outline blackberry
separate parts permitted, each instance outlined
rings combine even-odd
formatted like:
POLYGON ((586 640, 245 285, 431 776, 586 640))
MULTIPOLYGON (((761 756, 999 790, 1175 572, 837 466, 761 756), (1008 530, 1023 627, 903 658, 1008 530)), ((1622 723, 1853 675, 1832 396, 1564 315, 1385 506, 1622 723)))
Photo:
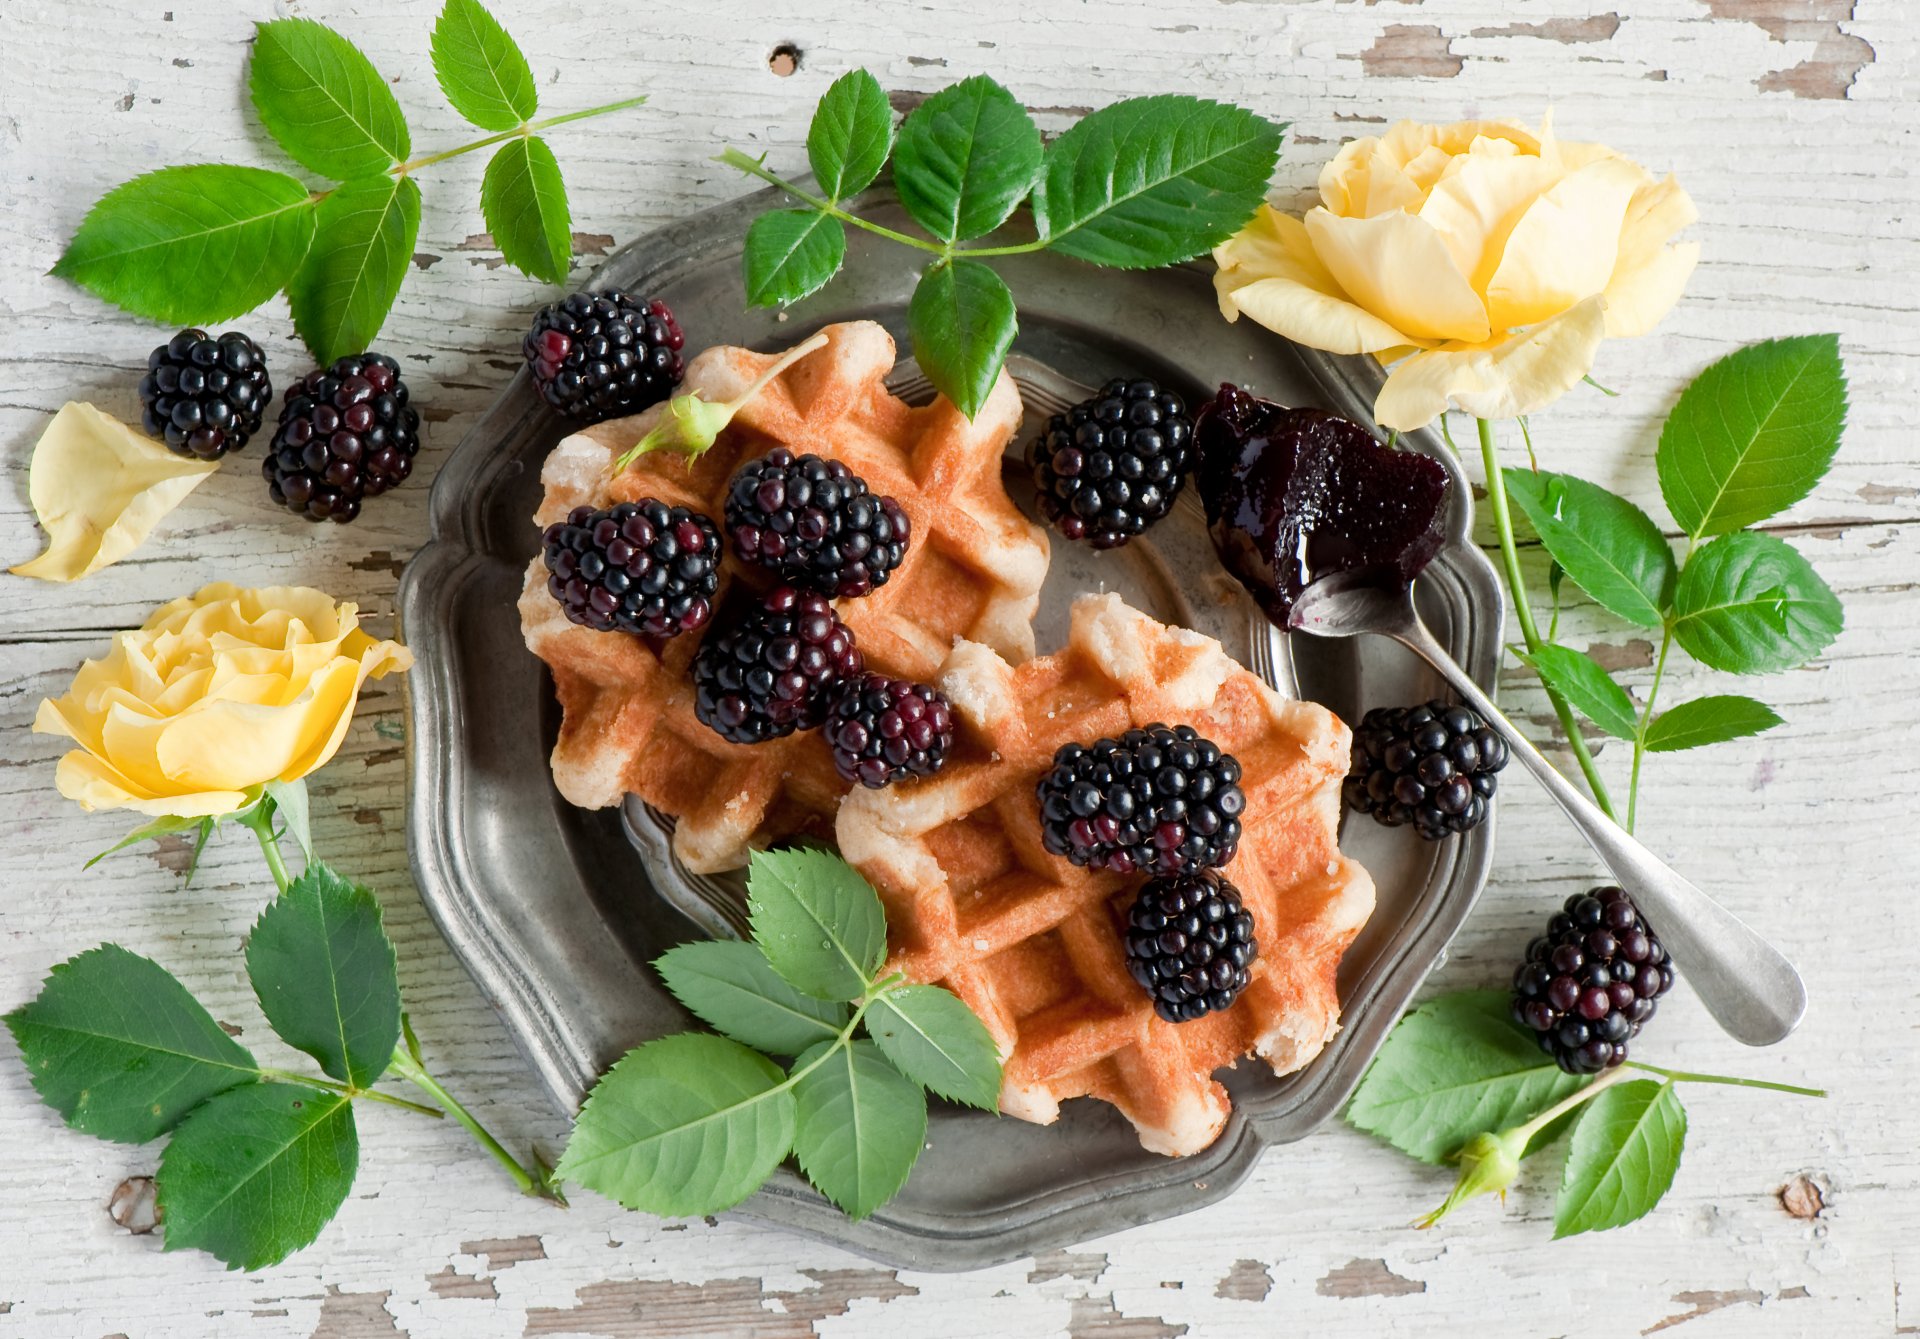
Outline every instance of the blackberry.
POLYGON ((632 413, 666 399, 682 379, 684 336, 665 301, 634 296, 620 290, 608 289, 598 293, 576 293, 538 312, 523 342, 523 352, 537 386, 549 404, 575 420, 593 422, 632 413))
POLYGON ((1065 537, 1105 549, 1123 545, 1171 511, 1193 462, 1193 423, 1181 398, 1146 379, 1113 379, 1097 395, 1050 419, 1028 449, 1041 509, 1065 537))
POLYGON ((845 683, 835 695, 823 729, 838 772, 845 780, 878 789, 908 776, 930 776, 940 769, 953 742, 953 720, 949 701, 933 687, 868 672, 845 683))
POLYGON ((862 670, 862 658, 852 636, 823 595, 782 586, 769 594, 739 622, 710 632, 693 663, 696 717, 731 742, 757 744, 822 724, 833 691, 862 670))
POLYGON ((233 330, 214 338, 201 329, 188 328, 153 350, 138 389, 143 408, 143 431, 180 456, 216 461, 231 451, 241 449, 258 429, 272 394, 264 353, 250 337, 233 330))
POLYGON ((1412 823, 1422 838, 1436 841, 1451 833, 1464 833, 1484 822, 1497 787, 1497 776, 1510 758, 1505 741, 1472 709, 1436 700, 1409 708, 1377 708, 1367 713, 1353 738, 1350 772, 1342 787, 1346 805, 1391 827, 1412 823))
POLYGON ((1245 803, 1239 762, 1189 727, 1155 724, 1087 745, 1067 744, 1056 752, 1052 767, 1037 784, 1045 848, 1078 864, 1125 875, 1137 869, 1164 875, 1204 869, 1229 863, 1237 848, 1245 803))
POLYGON ((683 507, 670 507, 656 499, 646 498, 599 511, 583 505, 544 532, 544 560, 549 572, 548 589, 574 623, 596 630, 669 637, 698 628, 707 621, 718 582, 719 535, 712 519, 683 507))
POLYGON ((1125 946, 1128 970, 1153 999, 1155 1012, 1167 1022, 1182 1023, 1230 1006, 1249 981, 1249 966, 1258 955, 1252 914, 1244 908, 1239 891, 1223 877, 1209 871, 1152 879, 1140 891, 1128 916, 1125 946))
POLYGON ((419 446, 419 413, 409 406, 409 394, 395 360, 374 352, 340 358, 327 369, 316 371, 287 389, 272 447, 261 469, 273 500, 314 521, 350 522, 358 516, 363 498, 380 494, 408 478, 419 446))
POLYGON ((904 558, 911 530, 908 517, 895 498, 871 495, 868 484, 841 462, 809 454, 797 455, 782 446, 741 467, 730 483, 724 515, 728 535, 739 558, 768 569, 785 582, 837 598, 859 597, 882 585, 904 558))
POLYGON ((1516 1022, 1533 1031, 1539 1046, 1570 1074, 1593 1074, 1624 1061, 1628 1042, 1654 1014, 1658 999, 1672 987, 1675 972, 1665 950, 1622 889, 1609 885, 1571 896, 1548 923, 1546 933, 1530 942, 1525 960, 1515 972, 1511 1013, 1516 1022))

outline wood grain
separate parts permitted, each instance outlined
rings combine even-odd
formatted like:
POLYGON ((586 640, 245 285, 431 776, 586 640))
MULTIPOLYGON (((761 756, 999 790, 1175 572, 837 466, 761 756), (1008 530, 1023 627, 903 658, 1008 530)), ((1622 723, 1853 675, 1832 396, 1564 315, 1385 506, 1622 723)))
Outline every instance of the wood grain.
MULTIPOLYGON (((1744 685, 1682 665, 1667 692, 1756 691, 1788 720, 1761 738, 1651 762, 1642 835, 1798 956, 1813 996, 1808 1024, 1784 1046, 1748 1053, 1722 1037, 1682 987, 1636 1050, 1659 1063, 1828 1086, 1823 1103, 1718 1088, 1689 1091, 1691 1142, 1672 1194, 1650 1219, 1602 1237, 1550 1244, 1553 1167, 1530 1167, 1504 1208, 1483 1200, 1425 1234, 1408 1227, 1449 1182, 1337 1124, 1269 1156, 1246 1187, 1203 1215, 967 1276, 894 1274, 816 1244, 737 1222, 657 1222, 584 1195, 570 1212, 518 1198, 454 1129, 388 1109, 365 1112, 360 1183, 318 1245, 275 1270, 231 1275, 203 1255, 167 1256, 128 1204, 157 1155, 69 1133, 33 1096, 6 1040, 0 1059, 0 1335, 25 1338, 502 1339, 506 1336, 1193 1336, 1481 1334, 1880 1335, 1920 1330, 1920 1116, 1915 1116, 1914 863, 1920 745, 1920 465, 1914 387, 1920 364, 1919 10, 1901 0, 1091 0, 1063 6, 970 0, 753 0, 719 7, 499 3, 495 10, 527 49, 549 112, 646 91, 644 110, 553 132, 572 195, 580 273, 613 245, 747 188, 709 158, 727 143, 797 166, 811 104, 839 72, 865 64, 903 107, 967 73, 990 71, 1033 107, 1046 130, 1129 92, 1210 92, 1294 123, 1274 198, 1298 206, 1335 145, 1401 117, 1538 116, 1679 175, 1700 205, 1704 259, 1685 303, 1651 338, 1607 345, 1595 374, 1621 396, 1578 390, 1533 425, 1546 458, 1659 508, 1650 459, 1659 421, 1685 379, 1732 346, 1766 335, 1838 329, 1852 377, 1852 424, 1835 470, 1782 528, 1844 597, 1848 627, 1829 655, 1804 670, 1744 685), (798 53, 784 78, 768 65, 781 43, 798 53)), ((210 847, 193 887, 181 887, 178 843, 135 849, 81 872, 124 825, 80 814, 51 791, 55 742, 26 733, 37 701, 151 606, 215 579, 314 583, 386 617, 400 566, 422 539, 428 481, 516 365, 519 330, 547 292, 502 264, 477 215, 478 155, 428 173, 419 253, 380 345, 402 359, 428 423, 418 477, 346 528, 309 528, 267 506, 253 449, 204 485, 133 559, 74 588, 0 579, 0 1008, 30 997, 50 964, 109 936, 172 967, 266 1059, 289 1062, 250 1002, 237 948, 263 897, 255 855, 233 836, 210 847)), ((238 99, 251 22, 292 11, 350 28, 394 85, 423 152, 463 140, 425 59, 433 0, 258 3, 8 0, 0 52, 0 453, 0 560, 24 560, 39 542, 25 498, 27 454, 49 412, 76 397, 134 418, 136 373, 161 333, 44 274, 94 197, 159 163, 223 159, 281 165, 238 99)), ((339 759, 314 781, 316 840, 382 894, 409 1004, 434 1069, 507 1139, 557 1150, 566 1130, 418 904, 405 860, 399 691, 375 685, 339 759)), ((1517 781, 1506 794, 1495 878, 1432 989, 1498 984, 1550 903, 1594 880, 1596 867, 1537 793, 1517 781)), ((1576 602, 1565 626, 1639 687, 1650 673, 1644 641, 1576 602)), ((281 374, 307 366, 279 302, 245 321, 281 374)), ((1537 737, 1552 719, 1529 676, 1510 670, 1501 688, 1537 737)))

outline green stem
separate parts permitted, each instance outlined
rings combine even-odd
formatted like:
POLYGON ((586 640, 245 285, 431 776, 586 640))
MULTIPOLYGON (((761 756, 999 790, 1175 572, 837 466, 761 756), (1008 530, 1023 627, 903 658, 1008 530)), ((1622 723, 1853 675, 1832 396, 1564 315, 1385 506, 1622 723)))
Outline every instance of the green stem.
POLYGON ((1590 1099, 1609 1086, 1628 1077, 1623 1065, 1607 1071, 1560 1102, 1540 1113, 1518 1129, 1518 1134, 1522 1141, 1529 1140, 1541 1129, 1590 1099))
POLYGON ((404 176, 420 169, 518 137, 522 137, 569 122, 589 118, 640 105, 647 100, 645 94, 611 103, 528 122, 516 127, 445 151, 395 164, 388 169, 389 175, 404 176))
MULTIPOLYGON (((1534 619, 1520 568, 1510 509, 1490 420, 1477 418, 1489 502, 1518 621, 1529 652, 1537 652, 1544 643, 1534 619)), ((1596 803, 1610 818, 1615 816, 1611 801, 1569 704, 1551 685, 1541 681, 1596 803)))
POLYGON ((253 831, 260 845, 262 853, 280 893, 286 893, 291 880, 281 854, 273 828, 274 800, 263 796, 253 808, 240 816, 236 821, 253 831))
POLYGON ((1664 629, 1654 671, 1645 702, 1637 723, 1634 740, 1625 828, 1630 834, 1634 829, 1637 807, 1637 796, 1648 730, 1652 721, 1655 702, 1662 680, 1673 637, 1673 626, 1669 623, 1664 629))
POLYGON ((730 147, 713 160, 774 185, 817 211, 898 243, 943 257, 951 255, 951 247, 920 239, 859 217, 841 208, 837 203, 806 191, 766 169, 762 163, 741 151, 730 147))
POLYGON ((272 1067, 260 1067, 256 1071, 262 1079, 324 1089, 356 1099, 365 1099, 405 1109, 437 1119, 444 1118, 445 1113, 436 1108, 371 1089, 362 1088, 321 1077, 301 1074, 272 1067))
POLYGON ((391 1064, 392 1071, 407 1079, 435 1099, 500 1164, 523 1193, 548 1198, 565 1205, 565 1200, 558 1187, 552 1184, 549 1178, 531 1173, 459 1102, 449 1093, 425 1069, 415 1062, 404 1046, 396 1047, 391 1064))
POLYGON ((1828 1095, 1825 1090, 1760 1080, 1667 1069, 1638 1061, 1627 1060, 1621 1069, 1630 1067, 1660 1076, 1671 1082, 1692 1082, 1760 1089, 1810 1097, 1824 1098, 1828 1095))

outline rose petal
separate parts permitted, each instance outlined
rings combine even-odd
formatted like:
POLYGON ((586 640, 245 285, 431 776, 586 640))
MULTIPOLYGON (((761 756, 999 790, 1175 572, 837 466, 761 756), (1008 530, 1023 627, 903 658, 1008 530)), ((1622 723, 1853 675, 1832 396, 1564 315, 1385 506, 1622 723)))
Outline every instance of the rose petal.
POLYGON ((1481 141, 1473 155, 1454 158, 1447 173, 1436 183, 1419 212, 1441 237, 1457 267, 1475 289, 1483 292, 1499 264, 1511 233, 1536 199, 1562 177, 1559 170, 1538 156, 1519 154, 1508 141, 1481 141))
POLYGON ((1425 427, 1451 404, 1474 416, 1491 419, 1516 417, 1541 410, 1588 374, 1604 334, 1604 299, 1596 294, 1554 318, 1497 343, 1479 347, 1451 347, 1418 353, 1394 367, 1375 402, 1375 421, 1389 430, 1408 432, 1425 427))
POLYGON ((1488 339, 1490 331, 1485 306, 1456 266, 1437 232, 1420 218, 1400 211, 1366 219, 1341 218, 1320 207, 1305 215, 1305 227, 1316 255, 1350 300, 1414 340, 1458 340, 1475 343, 1488 339))
POLYGON ((218 467, 215 463, 181 458, 91 405, 69 401, 51 420, 34 449, 29 474, 29 497, 48 538, 48 548, 40 556, 10 569, 15 574, 53 581, 72 581, 120 560, 144 540, 157 523, 218 467))
POLYGON ((1317 258, 1301 221, 1264 206, 1247 226, 1215 251, 1215 284, 1221 311, 1230 322, 1243 313, 1262 325, 1304 346, 1345 354, 1372 353, 1409 344, 1407 336, 1350 301, 1317 258))
POLYGON ((1629 204, 1622 227, 1617 262, 1606 289, 1608 337, 1631 337, 1646 334, 1668 313, 1679 298, 1698 260, 1699 243, 1666 245, 1673 236, 1697 220, 1699 214, 1690 197, 1671 175, 1661 181, 1645 183, 1629 204))
POLYGON ((1623 220, 1630 201, 1647 176, 1641 168, 1623 159, 1602 159, 1575 170, 1538 199, 1513 228, 1498 265, 1486 287, 1487 311, 1495 331, 1534 326, 1603 291, 1614 271, 1623 220))
POLYGON ((88 811, 128 808, 151 817, 173 816, 191 818, 231 813, 252 802, 253 797, 245 792, 214 791, 157 795, 135 786, 104 761, 76 749, 64 755, 56 766, 56 787, 63 796, 74 801, 88 811))

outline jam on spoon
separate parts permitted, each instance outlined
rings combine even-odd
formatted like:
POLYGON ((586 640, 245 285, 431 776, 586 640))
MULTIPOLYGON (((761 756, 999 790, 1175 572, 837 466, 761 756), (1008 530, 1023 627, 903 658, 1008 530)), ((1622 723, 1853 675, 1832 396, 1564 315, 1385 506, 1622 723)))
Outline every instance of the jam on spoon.
POLYGON ((1311 582, 1334 572, 1359 571, 1375 574, 1382 585, 1407 587, 1444 545, 1443 513, 1450 481, 1446 468, 1430 456, 1387 448, 1360 424, 1322 410, 1284 407, 1223 383, 1216 398, 1202 406, 1196 416, 1197 480, 1217 552, 1226 566, 1280 626, 1285 627, 1294 603, 1311 582))

